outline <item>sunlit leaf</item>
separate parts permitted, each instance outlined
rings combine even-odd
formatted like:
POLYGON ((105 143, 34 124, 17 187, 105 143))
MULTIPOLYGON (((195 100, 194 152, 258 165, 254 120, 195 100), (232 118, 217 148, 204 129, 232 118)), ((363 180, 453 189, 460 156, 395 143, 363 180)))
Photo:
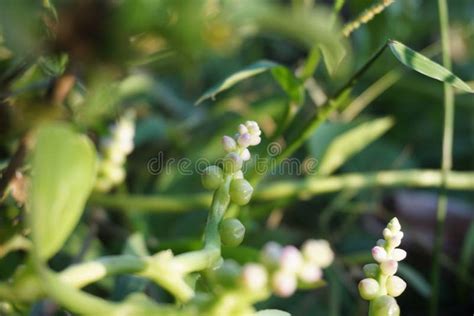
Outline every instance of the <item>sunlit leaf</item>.
POLYGON ((335 138, 331 144, 329 145, 322 158, 319 169, 320 174, 326 175, 330 174, 338 168, 350 158, 378 138, 390 128, 394 123, 391 118, 382 118, 363 123, 355 127, 335 138))
POLYGON ((91 191, 95 179, 96 167, 96 154, 92 143, 85 137, 73 131, 69 126, 61 124, 55 124, 42 127, 38 132, 33 157, 32 168, 33 172, 31 194, 29 203, 30 209, 30 222, 34 244, 40 258, 46 260, 56 253, 62 246, 76 225, 83 211, 85 202, 91 191))
POLYGON ((474 93, 474 91, 471 87, 450 71, 444 67, 401 43, 396 41, 390 41, 388 44, 392 52, 398 60, 406 66, 420 73, 429 77, 451 85, 459 89, 470 93, 474 93))
POLYGON ((288 68, 281 66, 275 67, 271 70, 273 76, 280 86, 290 98, 294 102, 297 104, 302 104, 304 101, 304 95, 305 91, 302 82, 296 78, 292 72, 288 68))

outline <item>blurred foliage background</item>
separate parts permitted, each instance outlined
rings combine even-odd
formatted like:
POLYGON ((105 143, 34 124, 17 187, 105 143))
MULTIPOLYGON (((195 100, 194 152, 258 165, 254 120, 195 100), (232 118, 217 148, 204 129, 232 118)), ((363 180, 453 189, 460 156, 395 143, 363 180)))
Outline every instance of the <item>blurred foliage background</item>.
MULTIPOLYGON (((182 196, 184 208, 177 211, 129 204, 105 203, 102 195, 93 196, 83 219, 63 251, 50 262, 54 268, 60 269, 72 263, 108 254, 119 254, 134 233, 143 236, 152 251, 169 248, 178 253, 199 247, 206 216, 205 204, 186 201, 188 196, 202 192, 199 173, 181 174, 171 159, 187 158, 194 162, 201 157, 212 161, 221 156, 220 137, 233 131, 236 124, 249 119, 258 121, 264 131, 266 144, 260 146, 262 152, 283 123, 294 99, 267 71, 247 79, 196 107, 195 102, 206 90, 235 72, 263 59, 275 62, 298 74, 303 73, 313 40, 324 44, 333 58, 344 45, 345 57, 335 73, 330 73, 322 61, 306 79, 302 108, 314 108, 332 94, 389 39, 396 39, 438 61, 440 57, 438 15, 435 0, 397 0, 368 23, 355 30, 347 40, 335 41, 337 26, 346 24, 375 3, 369 0, 347 1, 337 18, 332 16, 333 1, 180 1, 168 0, 52 1, 2 0, 0 4, 0 168, 5 168, 26 134, 41 122, 52 120, 69 120, 96 141, 107 134, 107 127, 128 109, 135 109, 137 118, 135 148, 126 164, 127 180, 111 194, 182 196), (172 167, 150 170, 150 160, 158 157, 172 167)), ((308 238, 327 238, 337 254, 336 262, 326 273, 329 286, 314 291, 300 292, 288 299, 273 298, 259 307, 281 308, 295 315, 364 315, 367 307, 357 294, 357 282, 362 278, 361 265, 371 261, 370 250, 389 217, 398 216, 406 233, 405 248, 410 255, 399 271, 408 283, 407 292, 398 300, 404 315, 425 315, 431 290, 429 282, 437 196, 437 189, 383 188, 375 186, 313 196, 295 196, 256 202, 239 209, 232 209, 248 228, 243 248, 224 250, 224 255, 244 262, 246 253, 260 247, 268 240, 297 244, 308 238)), ((362 132, 358 137, 369 140, 336 170, 335 174, 410 169, 440 169, 443 115, 442 84, 405 69, 387 51, 375 62, 343 100, 343 106, 328 119, 293 156, 301 161, 313 157, 320 161, 331 142, 348 130, 376 118, 390 116, 394 125, 385 133, 362 132)), ((474 197, 471 191, 450 191, 440 303, 442 315, 471 315, 474 309, 473 266, 469 250, 474 245, 474 197)), ((474 80, 474 2, 467 0, 450 1, 451 47, 455 74, 467 80, 474 80)), ((472 95, 458 93, 456 100, 454 139, 454 170, 471 172, 474 168, 474 101, 472 95)), ((9 196, 0 206, 0 236, 3 241, 22 229, 22 205, 9 196)), ((118 280, 106 279, 86 290, 117 301, 134 287, 129 276, 118 280)), ((0 278, 7 279, 25 258, 23 251, 13 251, 0 258, 0 278)), ((50 302, 43 302, 35 307, 32 315, 64 314, 50 302)), ((171 299, 161 290, 148 282, 141 290, 162 301, 171 299)), ((303 173, 298 175, 284 173, 265 177, 264 182, 315 176, 303 173)), ((28 164, 20 170, 28 175, 28 164)))

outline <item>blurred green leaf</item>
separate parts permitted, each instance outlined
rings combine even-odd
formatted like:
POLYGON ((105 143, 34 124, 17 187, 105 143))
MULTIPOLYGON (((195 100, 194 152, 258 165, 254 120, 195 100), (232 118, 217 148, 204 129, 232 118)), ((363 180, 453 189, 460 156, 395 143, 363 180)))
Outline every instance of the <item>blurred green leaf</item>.
POLYGON ((403 263, 399 265, 399 274, 405 279, 409 286, 416 290, 419 294, 425 298, 427 298, 430 296, 431 290, 430 284, 426 280, 419 272, 412 267, 403 263))
POLYGON ((360 124, 346 132, 335 138, 323 155, 319 168, 320 174, 327 175, 332 173, 354 155, 359 152, 373 141, 377 139, 391 127, 395 124, 391 118, 386 117, 386 118, 377 119, 360 124))
POLYGON ((272 309, 265 309, 267 310, 262 310, 257 312, 255 315, 256 316, 290 316, 292 315, 288 313, 280 310, 272 309))
POLYGON ((274 78, 279 84, 280 86, 294 103, 298 104, 302 104, 304 101, 305 92, 304 87, 301 81, 296 78, 294 74, 287 68, 282 66, 271 68, 271 72, 274 78))
POLYGON ((390 41, 388 44, 392 52, 398 60, 406 66, 422 74, 439 81, 450 84, 452 86, 470 93, 474 93, 474 90, 462 80, 447 69, 419 53, 413 50, 401 43, 396 41, 390 41))
POLYGON ((230 88, 241 81, 259 74, 278 66, 278 64, 274 62, 265 60, 261 60, 248 66, 241 70, 234 73, 219 83, 208 90, 196 101, 196 106, 209 98, 214 99, 217 94, 221 92, 230 88))
POLYGON ((30 209, 30 223, 32 231, 33 240, 40 258, 46 260, 55 254, 62 246, 76 225, 83 211, 84 206, 93 186, 96 170, 96 155, 94 147, 87 138, 73 131, 67 124, 53 124, 42 127, 38 132, 34 151, 32 168, 33 172, 31 194, 29 203, 30 209))
POLYGON ((474 260, 474 220, 471 224, 469 229, 465 236, 461 252, 459 264, 459 270, 466 278, 469 273, 470 266, 473 264, 474 260))

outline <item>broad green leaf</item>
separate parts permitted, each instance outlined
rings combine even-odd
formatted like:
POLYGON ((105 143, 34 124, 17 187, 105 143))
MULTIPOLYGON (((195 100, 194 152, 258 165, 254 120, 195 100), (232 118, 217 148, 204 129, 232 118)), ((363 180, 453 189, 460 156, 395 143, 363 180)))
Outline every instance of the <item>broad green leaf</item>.
POLYGON ((271 72, 274 78, 289 97, 294 103, 298 104, 302 104, 304 101, 305 92, 304 87, 301 81, 297 79, 291 71, 287 68, 282 66, 271 68, 271 72))
POLYGON ((93 186, 96 172, 96 153, 93 145, 86 137, 75 132, 68 126, 64 124, 55 124, 42 127, 38 132, 33 157, 32 167, 33 171, 31 193, 29 204, 30 210, 30 223, 32 231, 33 241, 41 259, 46 260, 55 254, 62 246, 76 225, 83 211, 84 206, 93 186))
POLYGON ((284 311, 273 309, 266 309, 268 310, 263 310, 259 311, 254 315, 256 316, 290 316, 292 315, 284 311))
POLYGON ((360 151, 387 131, 394 123, 392 119, 387 117, 388 118, 376 119, 368 122, 362 123, 337 137, 333 141, 328 147, 323 156, 319 168, 320 174, 326 175, 330 174, 338 168, 351 157, 360 151))
POLYGON ((474 91, 471 87, 450 71, 444 67, 421 54, 413 50, 399 42, 391 40, 388 44, 392 52, 398 60, 406 66, 420 73, 429 77, 451 85, 456 88, 470 93, 474 93, 474 91))
POLYGON ((243 69, 239 71, 234 73, 221 82, 214 86, 208 90, 197 100, 196 105, 197 105, 210 98, 214 99, 217 94, 225 90, 230 88, 241 81, 259 74, 278 66, 278 64, 274 62, 265 60, 261 60, 248 66, 243 69))

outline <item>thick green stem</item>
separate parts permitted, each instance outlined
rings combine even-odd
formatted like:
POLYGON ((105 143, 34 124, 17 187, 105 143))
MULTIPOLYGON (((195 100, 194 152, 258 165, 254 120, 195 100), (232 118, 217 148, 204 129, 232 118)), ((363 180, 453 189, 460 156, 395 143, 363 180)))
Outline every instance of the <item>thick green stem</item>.
MULTIPOLYGON (((448 176, 452 166, 453 127, 454 123, 454 93, 453 89, 450 85, 445 83, 444 86, 444 123, 443 136, 441 172, 441 187, 436 218, 437 220, 434 248, 434 254, 432 272, 432 294, 430 304, 430 315, 435 316, 438 314, 438 306, 440 283, 440 260, 442 253, 444 234, 444 229, 447 210, 447 191, 448 176)), ((448 5, 446 0, 438 0, 439 19, 440 23, 443 63, 444 67, 449 70, 452 68, 450 55, 449 40, 449 24, 448 5)))

